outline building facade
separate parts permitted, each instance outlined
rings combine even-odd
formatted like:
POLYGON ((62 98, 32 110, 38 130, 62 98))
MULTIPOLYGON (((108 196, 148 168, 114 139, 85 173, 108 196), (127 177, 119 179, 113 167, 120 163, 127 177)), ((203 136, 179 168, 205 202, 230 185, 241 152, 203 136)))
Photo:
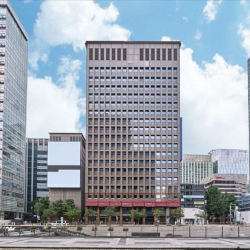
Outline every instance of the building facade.
POLYGON ((47 166, 48 148, 48 139, 40 138, 26 138, 26 155, 25 188, 25 213, 31 213, 32 209, 31 202, 36 200, 42 197, 49 197, 49 191, 47 185, 47 177, 48 170, 47 166))
POLYGON ((213 164, 211 160, 211 155, 183 155, 183 158, 181 162, 181 184, 200 184, 200 181, 210 175, 213 174, 213 164))
POLYGON ((48 144, 48 178, 49 198, 51 202, 58 200, 73 199, 77 208, 80 210, 84 210, 84 192, 85 188, 84 184, 85 176, 85 139, 81 133, 50 133, 50 140, 48 144))
POLYGON ((90 208, 97 210, 98 214, 97 222, 104 221, 103 209, 108 206, 116 206, 120 214, 119 219, 121 223, 132 223, 130 215, 132 209, 146 209, 148 215, 142 222, 149 224, 154 223, 153 210, 157 207, 163 209, 166 214, 166 221, 170 214, 170 209, 180 206, 180 175, 179 170, 181 156, 180 105, 180 49, 181 43, 176 41, 166 42, 86 42, 87 54, 87 127, 86 188, 85 197, 86 201, 85 210, 90 208))
POLYGON ((212 150, 210 153, 213 164, 213 169, 214 173, 225 174, 244 174, 248 175, 248 181, 249 179, 249 152, 248 150, 228 149, 215 149, 217 150, 212 150))
POLYGON ((242 195, 246 194, 247 175, 245 174, 214 174, 212 175, 207 177, 201 181, 201 184, 204 184, 205 188, 206 189, 207 189, 211 186, 216 186, 222 193, 226 193, 235 195, 236 198, 238 198, 242 195))
POLYGON ((0 0, 0 210, 4 211, 4 215, 5 219, 21 218, 24 211, 25 181, 25 148, 26 126, 26 110, 27 88, 28 45, 28 37, 22 25, 11 6, 8 0, 0 0))
POLYGON ((184 208, 196 208, 200 209, 205 210, 205 190, 204 185, 198 184, 181 184, 181 207, 184 208))

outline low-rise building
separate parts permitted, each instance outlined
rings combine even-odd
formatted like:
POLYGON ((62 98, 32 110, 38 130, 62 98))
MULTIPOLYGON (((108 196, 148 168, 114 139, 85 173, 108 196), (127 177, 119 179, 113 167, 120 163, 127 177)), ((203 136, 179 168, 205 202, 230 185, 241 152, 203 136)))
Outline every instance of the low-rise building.
POLYGON ((247 174, 213 174, 201 180, 201 184, 204 184, 205 188, 206 189, 207 189, 211 186, 216 186, 222 193, 226 193, 235 195, 236 198, 240 198, 241 195, 246 193, 247 178, 247 174))
POLYGON ((48 144, 48 178, 49 198, 51 202, 58 200, 73 199, 78 209, 83 210, 84 208, 84 189, 85 150, 85 139, 81 133, 50 133, 50 140, 48 144))
POLYGON ((205 208, 205 190, 204 185, 198 184, 200 185, 192 184, 181 184, 181 207, 184 208, 198 208, 204 210, 205 208))

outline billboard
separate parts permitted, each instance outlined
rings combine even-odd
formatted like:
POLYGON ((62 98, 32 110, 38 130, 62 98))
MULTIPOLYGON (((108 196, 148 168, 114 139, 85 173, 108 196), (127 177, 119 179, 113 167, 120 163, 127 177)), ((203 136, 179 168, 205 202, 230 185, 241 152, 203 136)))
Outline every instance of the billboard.
POLYGON ((48 188, 80 188, 80 171, 81 165, 80 167, 81 157, 81 146, 80 142, 49 142, 48 145, 48 188))

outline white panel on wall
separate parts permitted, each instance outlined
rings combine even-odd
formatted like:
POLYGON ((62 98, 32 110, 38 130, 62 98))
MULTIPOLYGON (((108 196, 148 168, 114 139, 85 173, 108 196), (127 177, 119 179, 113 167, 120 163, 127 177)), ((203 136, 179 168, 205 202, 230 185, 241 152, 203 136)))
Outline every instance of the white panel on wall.
POLYGON ((60 170, 57 172, 48 172, 48 188, 80 188, 80 170, 60 170))
POLYGON ((80 142, 49 142, 48 145, 48 165, 65 165, 76 165, 80 166, 80 142))

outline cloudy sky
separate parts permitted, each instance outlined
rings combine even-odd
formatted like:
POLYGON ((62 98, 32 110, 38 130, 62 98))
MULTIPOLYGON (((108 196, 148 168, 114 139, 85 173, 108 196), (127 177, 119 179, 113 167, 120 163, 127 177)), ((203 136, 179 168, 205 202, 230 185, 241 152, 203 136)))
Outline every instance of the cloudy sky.
POLYGON ((250 55, 250 1, 238 0, 202 0, 196 1, 188 0, 156 1, 131 0, 122 1, 62 0, 10 0, 15 10, 29 35, 29 67, 27 137, 48 137, 48 132, 73 132, 78 131, 85 132, 85 108, 86 82, 85 77, 86 59, 85 40, 127 40, 131 41, 144 40, 148 41, 171 40, 178 40, 182 41, 181 58, 181 115, 183 119, 183 153, 206 153, 215 148, 231 148, 248 149, 248 122, 247 59, 250 55))

